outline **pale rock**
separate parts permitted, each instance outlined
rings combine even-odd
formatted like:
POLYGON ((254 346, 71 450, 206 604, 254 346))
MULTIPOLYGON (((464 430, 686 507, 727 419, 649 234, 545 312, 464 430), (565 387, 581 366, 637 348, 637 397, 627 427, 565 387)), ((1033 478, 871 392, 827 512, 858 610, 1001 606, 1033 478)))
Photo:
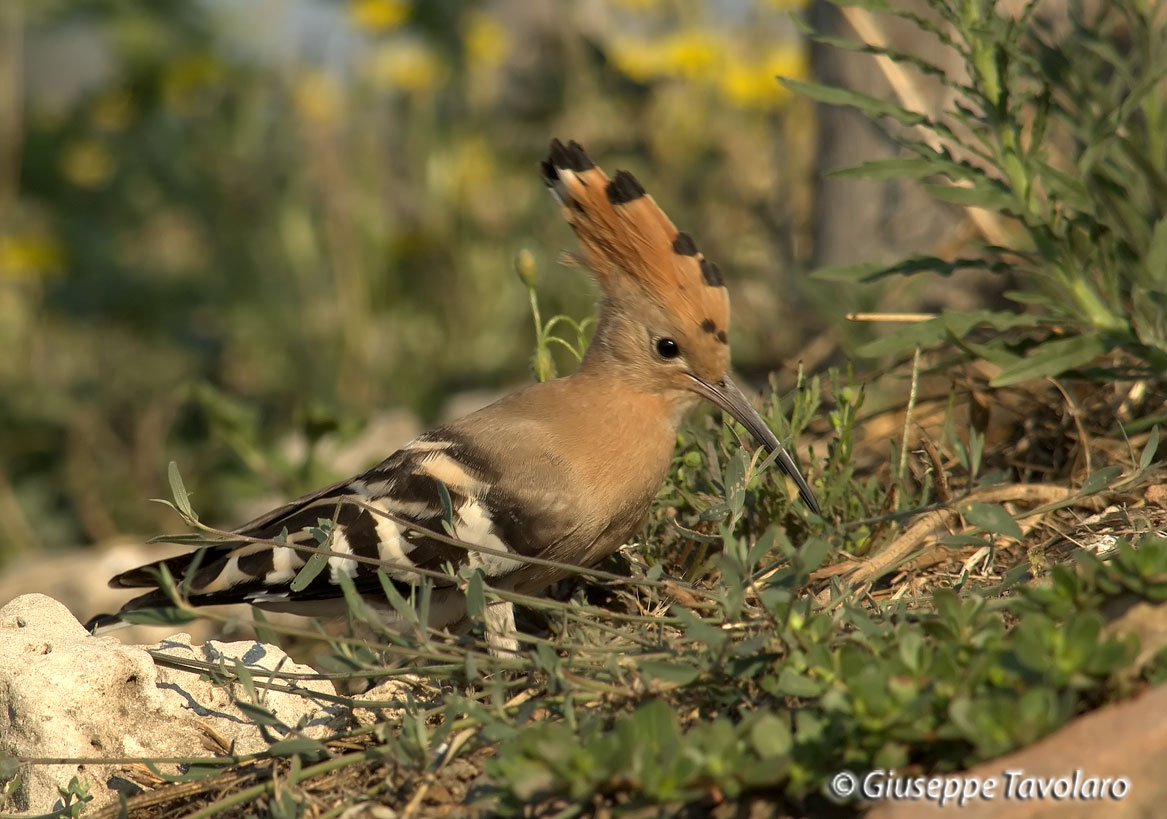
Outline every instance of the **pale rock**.
MULTIPOLYGON (((149 544, 127 537, 106 541, 91 548, 28 555, 5 566, 0 575, 0 605, 33 591, 47 595, 64 604, 83 621, 96 614, 115 612, 140 590, 116 589, 108 587, 107 580, 114 575, 150 562, 190 551, 190 547, 163 543, 149 544)), ((133 625, 109 632, 122 642, 132 644, 150 644, 173 632, 173 627, 133 625)), ((198 643, 221 637, 222 626, 210 620, 200 620, 189 625, 198 643)))
MULTIPOLYGON (((132 771, 122 764, 92 761, 99 758, 152 757, 204 757, 224 753, 220 742, 233 743, 236 753, 256 752, 269 746, 257 727, 233 702, 250 699, 241 685, 216 686, 195 672, 159 666, 145 648, 124 645, 110 637, 92 637, 61 603, 40 594, 20 596, 0 609, 0 758, 86 758, 89 762, 53 765, 33 763, 21 767, 18 786, 9 797, 0 796, 0 813, 51 811, 59 801, 58 786, 66 786, 75 775, 87 784, 93 797, 89 809, 117 800, 115 787, 133 792, 132 771)), ((285 728, 299 728, 299 734, 279 727, 267 729, 275 740, 287 735, 325 738, 351 719, 349 710, 320 695, 333 693, 325 681, 298 680, 299 694, 256 689, 261 704, 276 715, 285 728)), ((152 648, 173 658, 220 663, 230 673, 236 658, 252 671, 256 683, 266 681, 265 669, 310 675, 314 669, 291 662, 281 649, 252 641, 191 646, 189 635, 175 635, 152 648)))

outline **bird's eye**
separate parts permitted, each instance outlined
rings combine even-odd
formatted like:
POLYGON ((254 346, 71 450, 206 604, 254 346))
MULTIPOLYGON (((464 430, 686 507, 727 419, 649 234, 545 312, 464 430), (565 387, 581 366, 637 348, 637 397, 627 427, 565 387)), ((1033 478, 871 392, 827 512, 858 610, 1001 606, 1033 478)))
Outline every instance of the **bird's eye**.
POLYGON ((673 359, 680 355, 680 350, 676 341, 670 338, 661 338, 656 340, 655 345, 657 353, 664 359, 673 359))

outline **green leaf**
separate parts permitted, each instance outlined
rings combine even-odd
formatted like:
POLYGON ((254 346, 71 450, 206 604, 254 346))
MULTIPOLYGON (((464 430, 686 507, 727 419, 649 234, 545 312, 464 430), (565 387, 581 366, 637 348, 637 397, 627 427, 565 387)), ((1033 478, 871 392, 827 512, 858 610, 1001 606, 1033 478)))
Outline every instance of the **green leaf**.
POLYGON ((792 91, 818 102, 834 105, 855 107, 870 117, 889 117, 904 125, 910 126, 928 123, 927 118, 921 114, 909 111, 900 106, 883 99, 847 89, 833 87, 783 77, 779 77, 779 82, 792 91))
MULTIPOLYGON (((410 601, 405 598, 397 588, 395 583, 384 571, 378 568, 377 575, 383 591, 387 599, 393 608, 397 616, 405 623, 415 628, 419 626, 420 622, 416 607, 410 601)), ((428 581, 421 580, 422 584, 428 581)))
POLYGON ((712 649, 716 649, 725 644, 728 637, 727 632, 715 626, 701 620, 689 610, 678 604, 674 604, 669 611, 680 620, 685 631, 686 639, 700 643, 712 649))
POLYGON ((981 593, 987 598, 1000 596, 1005 592, 1011 589, 1019 583, 1026 580, 1029 576, 1031 568, 1027 561, 1009 570, 1005 575, 1001 583, 991 587, 983 589, 981 593))
POLYGON ((15 778, 18 774, 22 766, 20 762, 15 759, 8 757, 4 757, 0 759, 0 783, 5 783, 15 778))
POLYGON ((745 503, 746 485, 746 474, 749 462, 749 454, 744 450, 739 448, 728 461, 725 471, 725 485, 726 499, 731 511, 731 515, 735 518, 740 515, 745 503))
POLYGON ((985 310, 959 311, 946 310, 942 312, 941 317, 949 331, 956 335, 965 335, 973 328, 982 324, 1002 331, 1022 327, 1030 327, 1034 325, 1034 317, 1006 311, 985 310))
MULTIPOLYGON (((888 267, 886 275, 912 275, 918 273, 929 273, 948 276, 963 270, 971 269, 988 270, 992 272, 1008 272, 1009 266, 1002 263, 997 263, 981 258, 959 258, 948 260, 929 255, 913 255, 902 261, 888 267)), ((953 313, 947 311, 945 314, 950 322, 953 313)))
POLYGON ((467 612, 472 619, 480 620, 484 619, 486 605, 483 573, 481 569, 476 569, 469 578, 466 594, 466 602, 467 612))
POLYGON ((294 593, 299 592, 306 588, 323 570, 327 566, 329 557, 326 553, 329 549, 330 538, 326 535, 319 545, 319 549, 311 555, 297 574, 290 585, 290 591, 294 593))
POLYGON ((1097 645, 1102 626, 1101 617, 1096 614, 1076 614, 1068 619, 1062 627, 1063 643, 1063 659, 1070 666, 1069 670, 1074 670, 1085 664, 1097 645))
POLYGON ((851 283, 869 283, 894 275, 912 275, 920 273, 927 273, 949 276, 959 271, 969 269, 982 269, 998 272, 1007 271, 1008 265, 979 258, 960 258, 949 260, 929 255, 914 255, 892 265, 883 265, 876 263, 861 263, 817 270, 809 274, 814 278, 827 281, 839 281, 851 283))
POLYGON ((788 723, 784 720, 770 712, 763 712, 754 722, 750 729, 750 742, 761 758, 771 758, 784 756, 790 753, 793 746, 793 738, 788 723))
POLYGON ((1144 261, 1144 268, 1149 281, 1159 283, 1162 288, 1167 289, 1167 216, 1163 216, 1155 225, 1144 261))
POLYGON ((281 646, 279 635, 270 625, 267 618, 261 609, 252 607, 251 612, 253 621, 252 624, 258 642, 277 646, 281 646))
POLYGON ((159 587, 173 599, 177 597, 185 599, 189 596, 190 588, 207 554, 207 547, 202 547, 195 552, 189 564, 183 571, 183 575, 177 588, 167 566, 163 563, 159 568, 159 587))
POLYGON ((805 744, 812 747, 819 742, 823 735, 825 726, 825 720, 809 710, 800 710, 795 712, 795 732, 800 744, 805 744))
POLYGON ((1134 634, 1122 634, 1113 639, 1108 639, 1098 645, 1090 657, 1086 666, 1088 672, 1099 676, 1112 674, 1131 663, 1138 653, 1139 640, 1134 634))
POLYGON ((859 355, 865 357, 878 357, 919 347, 929 349, 948 339, 949 331, 943 319, 937 318, 923 322, 911 324, 887 336, 862 346, 858 350, 859 355))
POLYGON ((240 658, 236 657, 233 664, 233 670, 238 681, 251 701, 258 701, 259 697, 254 684, 253 678, 250 671, 240 658))
POLYGON ((983 324, 998 330, 1005 330, 1033 325, 1033 317, 1008 312, 985 310, 959 312, 945 310, 938 317, 927 321, 909 325, 884 338, 872 342, 859 348, 859 354, 866 357, 876 357, 919 347, 927 349, 952 339, 959 339, 963 345, 972 346, 964 339, 973 328, 983 324))
POLYGON ((887 268, 885 264, 873 262, 866 262, 847 265, 818 269, 809 274, 811 278, 824 281, 853 282, 863 282, 887 268))
POLYGON ((972 503, 963 512, 964 516, 973 524, 985 531, 1022 541, 1024 537, 1022 531, 1014 518, 1001 505, 982 503, 972 503))
POLYGON ((631 718, 636 737, 648 750, 676 749, 680 738, 679 729, 672 711, 666 703, 660 700, 654 699, 639 707, 631 718))
POLYGON ((795 563, 800 574, 808 575, 820 567, 830 554, 832 546, 829 540, 817 537, 812 537, 801 546, 796 554, 795 563))
POLYGON ((981 183, 970 187, 936 184, 924 184, 925 191, 937 199, 967 207, 974 207, 997 211, 1012 211, 1016 204, 1011 193, 1000 186, 988 183, 981 183))
POLYGON ((199 520, 193 510, 178 467, 176 461, 170 461, 168 465, 168 478, 175 504, 178 510, 186 517, 192 520, 199 520))
MULTIPOLYGON (((229 542, 237 542, 235 539, 201 532, 189 532, 158 535, 145 540, 147 544, 162 543, 195 546, 212 546, 229 542)), ((177 511, 177 507, 168 501, 157 499, 151 501, 165 505, 177 511)))
POLYGON ((1067 174, 1042 161, 1037 161, 1036 165, 1042 177, 1053 195, 1072 209, 1082 212, 1087 212, 1092 209, 1088 190, 1081 180, 1067 174))
POLYGON ((806 698, 818 696, 822 691, 821 685, 812 679, 789 668, 785 668, 780 672, 777 684, 777 692, 789 696, 802 697, 806 698))
POLYGON ((118 615, 121 620, 127 623, 139 625, 164 626, 174 626, 187 624, 198 619, 197 615, 181 609, 172 607, 165 607, 123 612, 125 613, 118 615))
POLYGON ((1122 466, 1110 466, 1096 471, 1088 476, 1084 481, 1079 490, 1080 495, 1087 496, 1098 493, 1107 487, 1118 477, 1122 474, 1123 470, 1122 466))
POLYGON ((923 636, 914 628, 902 628, 897 634, 895 640, 901 659, 906 667, 914 674, 918 674, 923 671, 925 651, 923 636))
POLYGON ((1140 470, 1144 470, 1148 468, 1152 461, 1157 450, 1160 438, 1159 429, 1158 425, 1155 425, 1148 437, 1148 440, 1140 457, 1139 466, 1140 470))
MULTIPOLYGON (((317 519, 317 526, 313 527, 307 527, 307 530, 321 547, 328 548, 326 544, 330 542, 332 533, 335 529, 336 523, 334 520, 322 517, 317 519)), ((336 509, 339 514, 339 502, 336 509)))
POLYGON ((451 496, 444 482, 434 479, 442 510, 442 526, 448 536, 452 537, 456 537, 453 525, 453 508, 451 496))
POLYGON ((356 618, 362 621, 373 623, 379 622, 380 618, 365 599, 357 591, 351 576, 347 572, 337 572, 336 580, 342 591, 347 610, 356 618))
POLYGON ((144 764, 152 773, 167 782, 172 783, 191 782, 200 780, 214 774, 223 772, 232 761, 228 759, 219 760, 201 759, 193 759, 187 764, 185 773, 179 774, 168 774, 159 769, 154 763, 147 760, 144 764))
POLYGON ((646 660, 639 664, 640 670, 650 677, 681 686, 689 685, 700 676, 700 669, 692 666, 664 661, 646 660))
POLYGON ((1064 339, 1046 342, 1032 352, 1014 366, 1005 368, 989 381, 991 387, 1003 387, 1033 379, 1060 375, 1066 371, 1089 363, 1111 348, 1104 342, 1100 333, 1093 332, 1064 339))
POLYGON ((825 174, 829 178, 848 180, 879 181, 904 178, 911 179, 918 179, 940 174, 962 177, 968 176, 970 171, 954 163, 923 157, 902 158, 871 160, 852 166, 835 170, 825 174))
POLYGON ((1030 305, 1039 305, 1045 307, 1051 307, 1054 303, 1052 299, 1044 293, 1012 290, 1007 290, 1002 295, 1006 298, 1016 303, 1030 305))

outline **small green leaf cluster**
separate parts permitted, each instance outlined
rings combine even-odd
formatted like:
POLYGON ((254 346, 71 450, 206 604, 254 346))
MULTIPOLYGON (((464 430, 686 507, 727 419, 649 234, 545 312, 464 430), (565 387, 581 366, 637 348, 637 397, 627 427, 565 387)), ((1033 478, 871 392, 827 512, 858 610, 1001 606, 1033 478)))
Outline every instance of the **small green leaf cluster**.
POLYGON ((528 293, 530 308, 535 330, 535 349, 531 359, 532 374, 539 383, 556 378, 559 374, 552 348, 555 344, 570 354, 576 364, 581 362, 588 347, 590 329, 596 324, 592 316, 579 321, 563 314, 557 314, 544 322, 541 317, 537 289, 537 271, 535 259, 529 250, 523 249, 517 255, 515 261, 515 272, 528 293), (571 328, 574 340, 567 340, 553 332, 560 323, 571 328))
POLYGON ((716 786, 732 798, 747 788, 776 785, 786 777, 793 740, 788 717, 761 710, 737 722, 721 717, 695 724, 683 732, 673 709, 664 700, 651 699, 609 723, 592 715, 584 719, 576 732, 562 722, 539 723, 522 732, 508 745, 508 758, 498 766, 516 803, 538 798, 548 791, 562 787, 567 797, 579 800, 601 793, 635 789, 649 802, 685 801, 699 798, 705 788, 716 786))
MULTIPOLYGON (((1120 594, 1161 601, 1167 593, 1167 541, 1153 538, 1119 544, 1109 562, 1087 554, 1074 566, 1054 566, 1050 580, 1004 598, 938 589, 928 607, 909 610, 903 602, 875 609, 840 599, 824 606, 793 592, 827 551, 810 548, 809 563, 770 574, 766 582, 752 584, 762 615, 742 600, 752 581, 740 571, 764 549, 745 553, 728 537, 725 554, 716 559, 727 584, 717 617, 701 618, 674 605, 672 612, 684 625, 667 658, 639 662, 645 690, 657 692, 630 709, 573 709, 569 719, 544 718, 508 731, 491 772, 513 806, 552 797, 579 802, 620 791, 642 805, 694 800, 715 790, 731 796, 756 788, 777 789, 795 806, 818 797, 832 774, 840 770, 896 769, 932 772, 962 768, 1032 743, 1104 697, 1137 654, 1137 639, 1105 632, 1103 610, 1120 594), (734 621, 753 627, 728 628, 734 621)), ((773 535, 766 545, 783 551, 780 537, 773 535)))
POLYGON ((1083 550, 1076 553, 1076 565, 1073 569, 1063 565, 1052 566, 1048 583, 1021 587, 1022 596, 1036 606, 1060 617, 1085 608, 1099 609, 1102 599, 1128 595, 1154 603, 1167 602, 1167 539, 1159 537, 1146 537, 1134 544, 1126 537, 1118 539, 1105 560, 1094 552, 1083 550))
POLYGON ((54 807, 52 815, 62 817, 66 819, 76 819, 81 815, 85 805, 93 799, 87 783, 77 776, 73 776, 65 787, 57 786, 60 799, 54 807))

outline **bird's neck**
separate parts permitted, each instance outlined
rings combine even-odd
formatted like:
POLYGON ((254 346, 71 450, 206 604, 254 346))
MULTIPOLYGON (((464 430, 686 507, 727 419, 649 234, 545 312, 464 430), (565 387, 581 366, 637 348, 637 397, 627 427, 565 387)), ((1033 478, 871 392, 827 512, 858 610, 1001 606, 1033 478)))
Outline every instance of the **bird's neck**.
POLYGON ((561 450, 576 467, 586 484, 611 497, 607 503, 616 506, 636 496, 646 505, 659 490, 671 462, 678 426, 686 412, 667 396, 637 389, 618 373, 594 369, 583 369, 554 383, 563 398, 556 402, 560 412, 568 415, 558 427, 561 450))
POLYGON ((650 343, 636 322, 624 321, 621 313, 606 303, 601 306, 597 327, 587 351, 576 372, 563 380, 564 386, 584 398, 589 392, 608 396, 616 412, 638 412, 667 420, 673 437, 685 416, 700 402, 700 398, 690 391, 671 388, 645 362, 642 348, 650 343))
POLYGON ((599 376, 604 374, 618 375, 622 372, 627 373, 629 367, 634 366, 635 356, 631 355, 631 346, 640 340, 633 337, 633 328, 625 318, 624 312, 605 299, 599 304, 596 328, 578 372, 599 376))

